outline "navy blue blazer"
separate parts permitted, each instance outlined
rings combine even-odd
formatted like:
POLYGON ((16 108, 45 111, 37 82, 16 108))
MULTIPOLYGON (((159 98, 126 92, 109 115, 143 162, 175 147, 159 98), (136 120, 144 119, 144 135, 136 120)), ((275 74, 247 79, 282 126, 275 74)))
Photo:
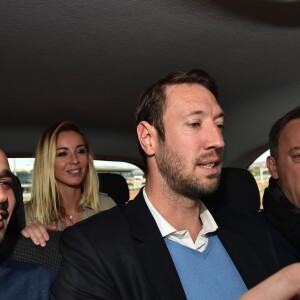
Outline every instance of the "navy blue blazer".
POLYGON ((264 211, 263 210, 259 213, 261 217, 266 223, 270 230, 274 246, 277 259, 281 268, 294 263, 300 262, 300 252, 298 248, 294 245, 291 242, 287 237, 274 226, 271 223, 267 218, 264 211))
POLYGON ((2 256, 0 259, 0 299, 11 300, 21 299, 24 300, 45 300, 49 299, 49 292, 50 288, 54 281, 56 275, 56 271, 41 265, 37 264, 18 261, 9 259, 4 259, 2 256))
MULTIPOLYGON (((117 206, 76 224, 68 228, 64 231, 60 241, 60 250, 63 258, 59 273, 49 299, 59 299, 63 300, 76 299, 126 299, 130 300, 179 299, 186 299, 181 283, 171 257, 154 219, 151 214, 140 191, 136 198, 127 204, 117 206)), ((227 209, 218 212, 213 215, 220 229, 216 232, 236 266, 248 288, 252 287, 273 273, 278 269, 268 229, 264 223, 255 215, 249 215, 242 212, 227 209)))

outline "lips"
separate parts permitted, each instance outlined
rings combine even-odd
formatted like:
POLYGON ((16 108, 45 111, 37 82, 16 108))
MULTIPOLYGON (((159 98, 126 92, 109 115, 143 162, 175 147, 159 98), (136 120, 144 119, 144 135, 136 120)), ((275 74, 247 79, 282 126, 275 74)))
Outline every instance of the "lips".
POLYGON ((214 168, 214 167, 219 165, 219 163, 208 163, 204 164, 200 164, 205 168, 210 169, 214 168))
POLYGON ((198 165, 200 165, 204 167, 209 169, 219 166, 221 162, 219 158, 215 158, 213 159, 205 160, 198 162, 198 165))
POLYGON ((80 174, 81 173, 81 169, 75 169, 67 171, 69 173, 76 175, 76 174, 80 174))
POLYGON ((0 221, 1 221, 8 218, 9 214, 9 213, 7 209, 7 204, 5 203, 0 203, 0 221))
POLYGON ((220 157, 213 155, 212 157, 211 154, 208 158, 206 155, 206 157, 198 160, 198 162, 197 166, 201 168, 205 175, 206 174, 208 176, 214 176, 219 175, 221 171, 222 161, 220 158, 220 157))
POLYGON ((217 149, 204 154, 203 154, 196 159, 196 165, 208 169, 213 169, 217 167, 221 166, 222 162, 223 153, 222 149, 217 149))

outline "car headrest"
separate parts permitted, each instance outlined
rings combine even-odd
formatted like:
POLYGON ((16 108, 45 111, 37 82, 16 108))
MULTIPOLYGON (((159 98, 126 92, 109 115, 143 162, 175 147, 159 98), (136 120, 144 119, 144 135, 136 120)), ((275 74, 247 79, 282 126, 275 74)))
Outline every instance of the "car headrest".
POLYGON ((204 198, 203 201, 209 210, 215 211, 223 207, 231 207, 235 208, 239 210, 246 211, 250 213, 257 213, 260 209, 260 195, 258 187, 256 182, 253 176, 247 169, 239 168, 233 168, 225 167, 222 171, 219 187, 216 192, 211 195, 204 198))
POLYGON ((23 197, 23 193, 20 181, 18 177, 14 175, 13 178, 13 189, 15 197, 16 203, 16 204, 6 230, 6 233, 13 233, 19 234, 21 231, 25 226, 25 215, 23 197))
POLYGON ((129 199, 129 190, 128 185, 125 178, 122 175, 114 173, 98 173, 99 180, 100 186, 100 192, 106 193, 109 196, 118 204, 126 203, 129 199))

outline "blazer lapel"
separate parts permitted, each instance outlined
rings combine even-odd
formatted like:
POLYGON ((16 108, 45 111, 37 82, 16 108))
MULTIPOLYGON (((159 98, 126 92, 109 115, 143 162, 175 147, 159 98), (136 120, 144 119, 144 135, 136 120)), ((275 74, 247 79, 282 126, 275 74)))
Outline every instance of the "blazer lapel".
POLYGON ((136 202, 128 208, 127 212, 130 224, 131 234, 135 240, 137 253, 148 277, 159 298, 167 300, 172 299, 176 299, 180 300, 186 299, 185 294, 175 267, 166 245, 164 241, 153 217, 146 204, 142 194, 142 189, 137 197, 132 201, 136 202))
POLYGON ((250 288, 257 284, 278 270, 278 266, 271 240, 270 235, 267 229, 255 215, 247 214, 229 209, 225 209, 225 210, 218 212, 214 217, 219 227, 217 234, 226 250, 233 261, 248 288, 250 288))

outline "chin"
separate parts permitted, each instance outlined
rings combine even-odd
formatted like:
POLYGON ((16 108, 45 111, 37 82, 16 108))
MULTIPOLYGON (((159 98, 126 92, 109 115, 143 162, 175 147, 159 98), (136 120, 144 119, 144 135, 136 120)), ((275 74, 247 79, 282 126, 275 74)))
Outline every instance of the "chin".
POLYGON ((74 183, 68 183, 67 185, 70 187, 77 188, 81 188, 82 182, 76 183, 78 182, 74 183))
POLYGON ((5 231, 6 230, 2 229, 0 231, 0 243, 3 241, 5 233, 5 231))

